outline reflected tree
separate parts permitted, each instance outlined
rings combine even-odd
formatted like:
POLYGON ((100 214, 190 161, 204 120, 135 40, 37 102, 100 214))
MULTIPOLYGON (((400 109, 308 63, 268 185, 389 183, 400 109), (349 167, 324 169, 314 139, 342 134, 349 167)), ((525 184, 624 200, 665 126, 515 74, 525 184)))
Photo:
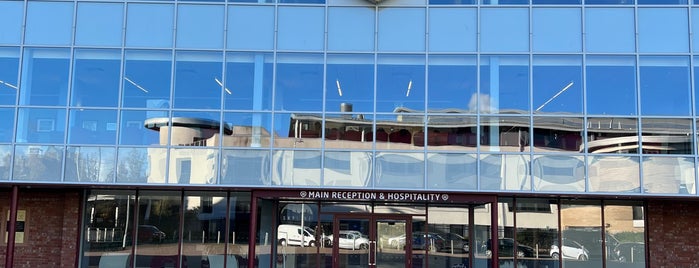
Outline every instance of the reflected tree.
POLYGON ((137 149, 132 149, 126 154, 120 155, 120 159, 118 164, 117 171, 118 181, 123 182, 146 182, 146 173, 145 171, 148 165, 148 159, 145 152, 137 149))

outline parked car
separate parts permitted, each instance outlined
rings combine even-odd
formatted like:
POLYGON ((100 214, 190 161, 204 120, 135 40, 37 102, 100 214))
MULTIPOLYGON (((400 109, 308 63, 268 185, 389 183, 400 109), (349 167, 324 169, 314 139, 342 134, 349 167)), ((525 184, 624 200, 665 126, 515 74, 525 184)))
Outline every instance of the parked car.
POLYGON ((155 226, 151 225, 139 225, 138 228, 138 241, 140 242, 151 243, 159 243, 161 242, 165 239, 166 235, 165 233, 155 226))
POLYGON ((449 251, 453 250, 456 251, 469 252, 469 240, 461 235, 454 233, 444 233, 439 235, 445 240, 443 250, 445 251, 449 251))
POLYGON ((287 224, 280 224, 277 229, 277 238, 280 245, 284 246, 288 245, 301 246, 315 246, 315 236, 309 231, 310 229, 303 228, 299 225, 287 224))
POLYGON ((589 259, 589 251, 582 245, 576 241, 569 239, 563 238, 562 241, 563 246, 562 247, 562 251, 557 244, 551 245, 549 253, 551 257, 558 260, 561 256, 565 259, 573 259, 578 260, 585 261, 589 259))
MULTIPOLYGON (((498 257, 514 257, 515 254, 519 258, 532 257, 536 257, 535 249, 529 246, 517 244, 517 249, 515 253, 515 243, 514 239, 510 238, 499 238, 498 241, 498 257)), ((484 245, 486 256, 491 257, 492 253, 491 248, 491 241, 489 238, 484 245)))
POLYGON ((636 263, 645 262, 645 244, 641 242, 625 242, 617 245, 614 251, 618 256, 617 260, 620 262, 636 263))
MULTIPOLYGON (((369 239, 359 231, 343 230, 339 231, 338 238, 338 247, 344 249, 369 249, 369 239)), ((329 238, 332 242, 334 238, 332 234, 329 238)))
POLYGON ((445 239, 439 235, 435 233, 415 232, 412 235, 413 239, 412 240, 412 248, 417 250, 440 251, 444 247, 445 239))
POLYGON ((387 242, 389 246, 389 247, 393 248, 400 249, 404 247, 406 242, 405 237, 406 239, 406 234, 402 233, 404 234, 402 234, 398 236, 388 238, 387 242))

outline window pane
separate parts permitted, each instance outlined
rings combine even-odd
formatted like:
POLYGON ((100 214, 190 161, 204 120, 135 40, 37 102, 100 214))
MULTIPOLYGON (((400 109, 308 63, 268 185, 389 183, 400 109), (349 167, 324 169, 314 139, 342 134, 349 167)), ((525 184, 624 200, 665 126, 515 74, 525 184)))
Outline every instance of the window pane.
POLYGON ((65 109, 38 109, 22 108, 19 110, 16 139, 16 142, 21 143, 63 143, 64 141, 66 113, 65 109))
POLYGON ((452 109, 474 111, 476 110, 476 97, 477 79, 476 56, 433 56, 429 58, 428 81, 428 111, 435 112, 445 109, 452 109))
POLYGON ((298 114, 276 113, 274 119, 274 139, 274 147, 299 148, 320 148, 322 143, 322 133, 323 129, 320 118, 321 118, 320 114, 298 114))
POLYGON ((342 112, 341 108, 343 104, 352 104, 352 110, 347 112, 366 113, 371 113, 374 109, 373 105, 374 95, 374 59, 373 55, 360 55, 335 54, 327 56, 326 99, 326 111, 331 112, 342 112))
POLYGON ((137 47, 172 47, 174 24, 173 26, 174 10, 174 6, 165 4, 136 4, 130 3, 128 7, 126 30, 126 46, 137 47))
POLYGON ((588 114, 629 115, 637 115, 636 108, 637 97, 636 92, 636 66, 634 57, 596 56, 589 56, 586 62, 587 110, 588 114))
POLYGON ((604 5, 633 5, 635 0, 584 0, 585 4, 604 5))
POLYGON ((481 51, 486 52, 529 52, 529 10, 522 8, 483 8, 481 11, 481 51), (508 18, 506 21, 501 18, 508 18), (508 40, 508 42, 503 42, 503 40, 508 40))
POLYGON ((14 133, 15 111, 13 108, 0 108, 0 118, 4 118, 0 122, 0 143, 7 143, 11 142, 14 133))
POLYGON ((123 14, 124 9, 122 4, 103 3, 79 3, 77 9, 76 32, 75 41, 76 45, 116 46, 121 46, 122 42, 123 14))
POLYGON ((533 50, 537 52, 580 52, 582 49, 582 41, 581 10, 576 8, 535 8, 533 11, 533 32, 532 36, 533 50))
POLYGON ((425 51, 425 10, 414 8, 389 8, 385 9, 379 9, 378 24, 378 51, 400 51, 404 52, 411 51, 425 51))
POLYGON ((423 153, 405 153, 383 152, 378 152, 375 161, 375 179, 374 186, 377 188, 397 188, 420 189, 424 189, 425 179, 425 165, 423 153))
POLYGON ((149 155, 165 155, 167 152, 165 148, 128 148, 122 147, 118 149, 117 168, 117 183, 124 183, 128 184, 139 183, 147 183, 149 177, 154 177, 165 178, 165 158, 155 158, 149 161, 149 155))
POLYGON ((468 138, 469 141, 474 140, 478 140, 482 150, 494 152, 502 151, 509 152, 517 151, 521 152, 530 151, 530 118, 527 116, 480 116, 480 138, 477 138, 475 129, 471 129, 468 138))
POLYGON ((221 106, 221 99, 224 89, 217 81, 221 81, 222 77, 222 54, 214 52, 179 52, 176 54, 175 75, 174 104, 174 108, 186 108, 219 109, 221 106))
POLYGON ((689 43, 688 16, 686 9, 674 8, 638 8, 638 40, 640 52, 688 52, 689 43))
POLYGON ((177 17, 177 35, 176 46, 179 48, 223 48, 224 11, 223 6, 215 5, 179 5, 177 17), (200 27, 205 24, 207 27, 200 27))
POLYGON ((646 4, 656 5, 660 4, 665 5, 680 5, 687 4, 687 0, 637 0, 637 1, 639 5, 646 4))
POLYGON ((472 154, 440 153, 428 153, 427 164, 427 184, 429 189, 442 189, 446 190, 450 189, 477 190, 477 157, 472 154))
POLYGON ((154 111, 147 111, 125 110, 121 112, 120 135, 119 144, 124 145, 153 145, 159 143, 159 132, 145 128, 144 125, 144 121, 149 118, 155 118, 163 116, 166 116, 166 112, 162 112, 164 114, 157 114, 161 112, 154 111))
POLYGON ((115 149, 112 147, 68 147, 66 153, 65 177, 65 181, 77 182, 100 183, 113 183, 114 179, 116 159, 115 149))
POLYGON ((61 181, 61 171, 63 164, 63 146, 57 146, 19 145, 15 147, 14 157, 13 180, 18 181, 61 181))
POLYGON ((274 7, 270 6, 229 6, 228 19, 227 48, 232 49, 262 49, 271 50, 274 46, 274 7))
POLYGON ((642 153, 647 154, 692 154, 692 140, 688 134, 692 132, 691 119, 669 118, 642 118, 641 123, 642 136, 641 139, 643 149, 642 153))
POLYGON ((75 50, 75 60, 73 70, 73 90, 71 94, 71 105, 82 107, 87 106, 112 107, 116 107, 118 103, 119 85, 121 65, 121 52, 118 50, 85 50, 75 50))
POLYGON ((480 94, 479 103, 480 107, 478 111, 486 113, 501 113, 516 110, 520 112, 524 112, 528 111, 530 106, 529 87, 529 56, 494 56, 482 56, 480 63, 481 64, 480 71, 481 78, 480 83, 480 94))
POLYGON ((476 51, 477 43, 477 19, 476 10, 467 8, 459 9, 445 9, 433 8, 429 10, 429 50, 437 52, 450 51, 454 52, 459 51, 476 51))
POLYGON ((220 184, 227 185, 254 185, 256 186, 271 185, 271 180, 270 165, 272 161, 269 150, 224 150, 223 155, 221 171, 221 180, 220 184))
POLYGON ((557 112, 582 113, 582 61, 580 57, 576 56, 535 56, 533 64, 533 98, 534 112, 557 112))
MULTIPOLYGON (((173 148, 170 150, 169 169, 169 173, 167 177, 167 181, 155 181, 159 178, 153 178, 149 179, 149 183, 157 182, 161 183, 197 185, 215 184, 218 176, 216 171, 218 166, 218 161, 219 149, 198 149, 204 147, 197 143, 187 144, 188 148, 173 148)), ((160 157, 166 157, 166 154, 158 155, 150 154, 151 159, 157 159, 160 157)), ((210 139, 207 143, 211 143, 210 139)))
POLYGON ((45 2, 33 1, 27 3, 27 11, 25 39, 25 44, 40 45, 68 45, 72 44, 72 31, 74 2, 45 2))
MULTIPOLYGON (((573 244, 578 244, 586 249, 588 254, 588 258, 584 266, 589 267, 602 267, 603 255, 606 250, 602 245, 603 232, 608 234, 606 230, 602 227, 601 212, 602 214, 601 205, 599 201, 562 200, 560 207, 560 227, 563 246, 573 244)), ((563 267, 573 266, 579 263, 579 259, 567 258, 563 258, 563 267)), ((608 253, 611 253, 612 248, 608 248, 608 253)), ((612 254, 606 254, 608 257, 612 254)))
POLYGON ((68 142, 71 144, 115 144, 117 115, 116 110, 100 110, 78 109, 70 109, 69 128, 69 137, 68 142))
MULTIPOLYGON (((230 203, 227 200, 225 192, 185 192, 184 202, 185 206, 185 218, 183 229, 185 235, 182 242, 182 258, 186 260, 194 260, 201 259, 201 263, 207 263, 213 268, 219 260, 222 266, 225 251, 223 246, 226 241, 226 218, 229 213, 227 210, 230 204, 231 211, 229 226, 232 228, 235 226, 236 199, 231 199, 230 203)), ((228 255, 227 262, 228 266, 236 267, 237 262, 234 255, 228 255)), ((234 228, 229 231, 235 233, 234 228)), ((228 243, 235 244, 234 240, 228 243)))
POLYGON ((337 187, 352 187, 356 188, 369 186, 371 174, 371 155, 367 152, 328 151, 326 151, 324 155, 324 166, 323 173, 324 178, 323 185, 337 187))
POLYGON ((322 111, 323 83, 323 56, 319 54, 277 54, 277 60, 275 102, 275 110, 298 111, 322 111))
POLYGON ((39 48, 35 49, 28 48, 24 50, 22 70, 23 75, 22 78, 20 92, 20 105, 46 105, 57 106, 66 105, 68 93, 69 69, 70 63, 69 58, 71 52, 67 49, 43 49, 39 48))
POLYGON ((0 32, 4 33, 0 37, 0 44, 20 44, 22 31, 23 17, 24 6, 22 1, 0 1, 0 10, 3 10, 4 15, 0 17, 0 32))
POLYGON ((593 156, 588 158, 588 164, 589 188, 590 192, 605 192, 628 193, 640 193, 640 174, 639 172, 640 166, 638 157, 622 156, 601 156, 593 156))
POLYGON ((380 55, 378 59, 377 75, 376 112, 394 112, 398 108, 402 109, 406 108, 410 110, 424 111, 425 107, 425 60, 424 56, 401 55, 380 55))
POLYGON ((375 11, 373 9, 363 8, 330 7, 328 10, 328 50, 339 51, 373 51, 374 47, 375 11))
POLYGON ((19 70, 19 48, 0 48, 0 105, 14 105, 16 102, 17 91, 19 90, 17 81, 19 70))
POLYGON ((481 3, 485 5, 524 5, 529 4, 529 0, 481 0, 481 3))
MULTIPOLYGON (((558 224, 558 200, 552 199, 517 198, 515 201, 516 206, 507 209, 514 208, 515 215, 514 218, 517 228, 515 229, 518 246, 521 252, 525 254, 525 258, 518 258, 518 265, 524 266, 531 265, 535 267, 559 267, 558 259, 553 253, 561 254, 558 244, 559 233, 558 224), (533 251, 535 259, 530 259, 526 257, 526 255, 533 251)), ((584 256, 584 249, 580 246, 572 250, 580 255, 571 256, 579 259, 579 256, 584 256)))
POLYGON ((143 208, 148 207, 159 208, 154 211, 146 209, 138 210, 137 220, 138 228, 136 237, 135 267, 148 267, 151 263, 160 264, 179 263, 178 259, 178 240, 182 237, 179 231, 181 227, 180 221, 182 206, 180 192, 152 191, 141 191, 138 200, 138 206, 143 208), (155 254, 149 249, 155 246, 163 247, 155 254))
POLYGON ((635 33, 634 10, 622 8, 588 8, 585 10, 586 44, 586 50, 590 52, 635 52, 635 33))
POLYGON ((532 162, 532 177, 535 191, 548 192, 585 192, 585 168, 582 156, 565 156, 543 155, 541 156, 535 156, 532 162))
POLYGON ((272 129, 271 124, 272 118, 270 113, 225 113, 224 115, 225 127, 229 126, 231 128, 231 132, 230 136, 224 136, 223 141, 223 146, 238 147, 269 147, 271 135, 270 130, 272 129))
POLYGON ((122 102, 122 107, 152 108, 169 108, 169 101, 171 80, 172 60, 172 55, 170 51, 142 50, 126 50, 125 55, 124 76, 122 80, 123 87, 122 102))
POLYGON ((531 189, 531 183, 527 169, 531 157, 524 155, 512 155, 490 154, 481 154, 479 163, 480 181, 480 190, 514 190, 525 191, 531 189))
POLYGON ((580 152, 582 143, 583 123, 582 118, 568 117, 537 117, 534 117, 534 127, 533 144, 536 152, 580 152))
POLYGON ((587 135, 588 145, 587 152, 592 153, 638 153, 638 124, 637 119, 633 118, 588 118, 587 127, 587 135))
POLYGON ((116 263, 126 265, 130 257, 130 253, 133 246, 133 242, 127 232, 134 224, 134 213, 136 190, 116 191, 118 190, 90 190, 86 198, 86 209, 80 210, 83 212, 82 219, 85 228, 83 252, 83 259, 87 261, 99 260, 111 264, 116 263), (116 252, 105 249, 105 240, 112 242, 115 247, 121 248, 125 252, 116 252), (106 228, 107 232, 103 232, 106 228))
POLYGON ((316 7, 280 7, 278 11, 278 49, 287 50, 322 50, 324 47, 324 28, 325 23, 324 8, 316 7))
POLYGON ((230 110, 252 110, 259 111, 272 109, 273 63, 273 55, 266 53, 229 53, 226 57, 226 77, 224 87, 225 109, 230 110))
POLYGON ((643 158, 643 185, 644 193, 655 194, 696 194, 692 191, 691 193, 687 190, 694 188, 695 176, 694 158, 685 157, 673 157, 651 156, 643 158))
POLYGON ((606 247, 614 249, 614 254, 608 257, 606 263, 608 267, 616 265, 621 261, 631 268, 639 268, 646 267, 646 261, 645 222, 644 207, 642 202, 626 201, 605 201, 604 212, 605 225, 608 226, 609 234, 606 241, 606 247))
POLYGON ((532 4, 540 4, 544 5, 555 4, 568 4, 566 5, 580 4, 581 2, 581 0, 532 0, 532 4))
POLYGON ((688 58, 684 57, 640 57, 640 84, 641 114, 646 115, 690 115, 690 103, 689 62, 688 58))
POLYGON ((321 151, 280 150, 273 152, 274 158, 282 160, 273 162, 273 170, 272 185, 278 185, 303 186, 317 186, 321 185, 321 151))

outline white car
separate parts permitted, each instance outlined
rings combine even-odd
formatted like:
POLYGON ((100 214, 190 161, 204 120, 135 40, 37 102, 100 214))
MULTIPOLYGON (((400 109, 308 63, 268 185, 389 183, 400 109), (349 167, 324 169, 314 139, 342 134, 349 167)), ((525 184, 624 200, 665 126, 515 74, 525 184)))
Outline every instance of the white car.
MULTIPOLYGON (((587 249, 579 243, 573 240, 563 238, 562 241, 563 245, 562 250, 562 257, 565 259, 572 259, 576 260, 585 261, 589 259, 589 253, 587 249)), ((550 249, 550 256, 555 259, 559 258, 561 253, 558 246, 558 245, 553 244, 550 249)))
POLYGON ((405 234, 401 234, 401 235, 393 237, 388 238, 387 243, 388 241, 388 245, 392 248, 398 249, 402 249, 405 246, 406 240, 405 241, 406 236, 405 234))
MULTIPOLYGON (((368 238, 357 231, 339 231, 338 238, 338 247, 344 249, 369 249, 369 242, 368 238)), ((331 236, 328 238, 333 242, 333 237, 331 236)))

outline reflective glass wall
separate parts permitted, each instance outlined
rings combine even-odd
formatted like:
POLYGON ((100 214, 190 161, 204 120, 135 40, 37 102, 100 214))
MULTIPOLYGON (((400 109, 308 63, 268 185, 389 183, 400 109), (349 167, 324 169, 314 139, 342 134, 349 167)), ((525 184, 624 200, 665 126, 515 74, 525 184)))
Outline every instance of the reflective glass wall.
POLYGON ((608 193, 634 195, 696 195, 697 132, 696 53, 699 46, 689 29, 699 28, 698 6, 686 1, 634 0, 439 0, 381 1, 379 5, 362 0, 158 2, 122 1, 4 1, 0 5, 7 14, 0 19, 0 166, 0 181, 84 184, 324 187, 456 191, 505 191, 563 193, 608 193))

